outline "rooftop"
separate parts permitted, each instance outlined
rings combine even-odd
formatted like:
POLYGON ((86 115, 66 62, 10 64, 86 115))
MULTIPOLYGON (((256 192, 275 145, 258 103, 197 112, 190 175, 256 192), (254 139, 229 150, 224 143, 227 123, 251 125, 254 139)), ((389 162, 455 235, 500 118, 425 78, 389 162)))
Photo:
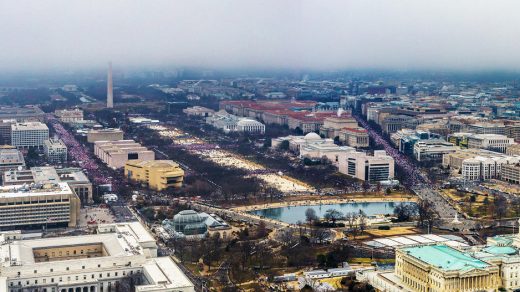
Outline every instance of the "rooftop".
POLYGON ((404 248, 402 250, 413 257, 425 263, 436 267, 445 271, 470 270, 473 269, 483 269, 489 267, 490 265, 480 260, 445 245, 422 245, 424 246, 419 246, 404 248))

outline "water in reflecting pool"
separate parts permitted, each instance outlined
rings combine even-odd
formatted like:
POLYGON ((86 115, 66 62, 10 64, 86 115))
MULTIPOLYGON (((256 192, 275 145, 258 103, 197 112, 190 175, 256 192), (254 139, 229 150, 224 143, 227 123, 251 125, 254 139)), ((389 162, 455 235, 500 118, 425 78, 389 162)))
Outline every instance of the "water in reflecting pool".
MULTIPOLYGON (((309 207, 315 210, 318 217, 322 218, 327 210, 331 209, 335 209, 345 214, 351 212, 359 212, 361 209, 366 215, 387 214, 393 214, 395 206, 402 202, 349 202, 351 203, 330 204, 316 205, 292 206, 272 208, 250 211, 250 213, 272 219, 278 220, 284 222, 293 224, 299 221, 306 222, 305 212, 309 207)), ((415 204, 413 203, 403 203, 406 204, 415 204)))

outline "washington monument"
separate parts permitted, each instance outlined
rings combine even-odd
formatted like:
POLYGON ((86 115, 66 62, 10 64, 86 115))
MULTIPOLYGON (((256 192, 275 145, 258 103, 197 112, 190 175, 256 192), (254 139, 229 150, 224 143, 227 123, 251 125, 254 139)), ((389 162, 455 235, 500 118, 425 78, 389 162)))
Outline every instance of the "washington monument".
POLYGON ((113 91, 112 72, 112 64, 110 61, 108 64, 109 68, 108 66, 107 86, 107 108, 113 108, 113 91))

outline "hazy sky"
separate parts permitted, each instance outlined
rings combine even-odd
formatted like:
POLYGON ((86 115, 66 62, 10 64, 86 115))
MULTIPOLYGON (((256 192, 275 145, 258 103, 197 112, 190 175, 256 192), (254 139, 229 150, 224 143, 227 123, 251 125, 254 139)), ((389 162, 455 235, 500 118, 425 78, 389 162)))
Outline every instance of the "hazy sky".
POLYGON ((0 0, 0 70, 22 69, 93 68, 104 66, 109 59, 120 66, 144 65, 149 66, 160 65, 245 68, 251 67, 276 68, 348 69, 354 68, 409 69, 519 69, 520 65, 520 1, 516 0, 358 0, 318 1, 264 0, 258 1, 236 0, 55 0, 0 0))

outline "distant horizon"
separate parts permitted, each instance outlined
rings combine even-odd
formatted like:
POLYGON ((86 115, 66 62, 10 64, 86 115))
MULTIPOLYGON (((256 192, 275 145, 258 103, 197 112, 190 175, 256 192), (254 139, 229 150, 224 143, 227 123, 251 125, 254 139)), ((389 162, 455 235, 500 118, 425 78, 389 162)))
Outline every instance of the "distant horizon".
POLYGON ((520 35, 520 18, 516 15, 520 8, 520 2, 512 0, 497 1, 483 0, 427 0, 423 1, 405 0, 333 0, 325 2, 309 0, 276 1, 204 0, 182 1, 160 0, 150 2, 141 0, 113 1, 94 0, 88 1, 51 0, 45 1, 27 0, 23 1, 6 0, 0 2, 0 34, 3 38, 0 53, 0 71, 9 72, 40 70, 48 71, 61 70, 94 69, 102 67, 110 60, 121 67, 164 66, 214 68, 258 68, 262 70, 276 68, 306 71, 313 70, 330 71, 372 68, 379 70, 460 70, 465 71, 480 70, 520 70, 520 40, 514 36, 520 35))

